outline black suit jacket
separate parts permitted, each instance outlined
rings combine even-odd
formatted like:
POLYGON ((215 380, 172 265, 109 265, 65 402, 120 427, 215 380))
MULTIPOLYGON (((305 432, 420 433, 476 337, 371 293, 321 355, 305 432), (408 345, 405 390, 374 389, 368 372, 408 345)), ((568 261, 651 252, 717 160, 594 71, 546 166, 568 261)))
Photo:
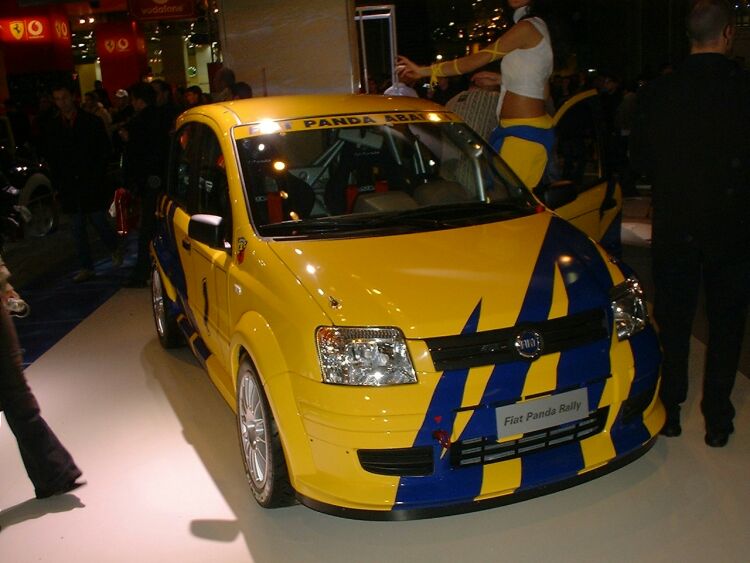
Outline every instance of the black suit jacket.
POLYGON ((706 253, 719 254, 737 252, 750 253, 750 223, 748 219, 750 200, 750 75, 722 54, 692 54, 674 73, 657 78, 639 92, 635 120, 630 143, 630 156, 633 167, 647 176, 653 186, 653 241, 655 246, 686 241, 700 246, 706 253))
POLYGON ((106 173, 111 150, 110 142, 101 118, 79 109, 71 126, 59 114, 49 123, 46 132, 46 151, 52 174, 53 183, 59 193, 64 211, 70 213, 81 211, 86 213, 107 208, 112 200, 113 190, 106 173))

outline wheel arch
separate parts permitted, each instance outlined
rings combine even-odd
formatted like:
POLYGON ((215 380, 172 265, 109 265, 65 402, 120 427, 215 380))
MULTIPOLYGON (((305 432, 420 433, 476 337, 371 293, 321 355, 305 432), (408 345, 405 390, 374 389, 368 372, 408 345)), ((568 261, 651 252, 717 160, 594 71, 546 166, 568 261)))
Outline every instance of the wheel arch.
MULTIPOLYGON (((237 324, 238 328, 232 338, 230 348, 230 367, 233 386, 237 389, 237 376, 241 362, 245 356, 260 379, 266 399, 275 419, 286 461, 289 478, 294 487, 296 476, 314 471, 314 466, 306 432, 299 414, 289 368, 278 341, 267 322, 257 311, 245 313, 237 324), (263 350, 262 356, 256 353, 257 350, 263 350)), ((236 401, 232 408, 237 409, 236 401)))
POLYGON ((257 311, 249 311, 240 318, 237 324, 237 328, 232 336, 230 348, 230 370, 235 388, 237 383, 237 372, 243 355, 247 355, 263 384, 264 388, 268 386, 268 381, 277 375, 287 371, 287 364, 277 339, 266 320, 257 311), (263 350, 263 356, 256 355, 255 350, 263 350))
POLYGON ((158 270, 161 277, 162 287, 167 296, 171 301, 176 302, 178 298, 176 289, 162 266, 157 254, 152 246, 150 249, 150 253, 152 258, 152 262, 158 270))

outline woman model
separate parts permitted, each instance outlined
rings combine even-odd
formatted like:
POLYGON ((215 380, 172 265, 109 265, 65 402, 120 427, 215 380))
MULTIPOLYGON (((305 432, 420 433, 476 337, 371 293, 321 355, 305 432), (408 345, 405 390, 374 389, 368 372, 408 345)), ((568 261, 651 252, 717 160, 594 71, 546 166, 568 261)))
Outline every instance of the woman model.
POLYGON ((36 497, 41 499, 70 492, 86 483, 80 479, 82 474, 70 454, 41 416, 39 406, 25 378, 22 366, 21 351, 14 325, 7 308, 10 301, 18 299, 18 295, 7 281, 10 275, 0 255, 0 406, 11 430, 15 436, 27 474, 34 486, 36 497))
POLYGON ((472 72, 495 60, 502 59, 501 65, 502 81, 499 75, 487 72, 477 73, 471 80, 482 87, 500 81, 501 93, 499 103, 499 126, 490 137, 490 142, 521 180, 530 188, 536 187, 541 180, 553 147, 554 137, 551 118, 546 109, 546 100, 549 96, 549 79, 553 70, 553 57, 552 42, 547 24, 538 14, 539 9, 537 0, 507 0, 506 6, 513 11, 514 25, 496 41, 478 52, 464 57, 427 66, 419 66, 403 56, 397 57, 397 69, 401 78, 429 78, 433 83, 442 76, 454 76, 472 72))

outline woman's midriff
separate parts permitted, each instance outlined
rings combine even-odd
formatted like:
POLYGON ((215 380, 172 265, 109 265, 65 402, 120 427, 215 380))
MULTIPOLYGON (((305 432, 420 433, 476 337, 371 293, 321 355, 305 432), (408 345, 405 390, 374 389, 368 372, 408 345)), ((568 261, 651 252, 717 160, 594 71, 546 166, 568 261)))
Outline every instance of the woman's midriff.
POLYGON ((532 98, 506 91, 502 103, 500 117, 504 119, 535 117, 546 115, 545 101, 541 99, 532 98))

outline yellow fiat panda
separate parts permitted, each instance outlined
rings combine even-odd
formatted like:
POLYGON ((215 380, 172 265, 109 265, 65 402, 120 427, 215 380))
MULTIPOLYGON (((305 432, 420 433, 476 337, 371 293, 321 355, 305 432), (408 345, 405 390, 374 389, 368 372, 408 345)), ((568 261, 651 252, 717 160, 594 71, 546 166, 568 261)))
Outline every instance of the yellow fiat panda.
POLYGON ((402 519, 443 515, 521 500, 589 480, 637 458, 651 447, 666 417, 658 396, 660 353, 639 284, 631 271, 527 190, 488 145, 446 108, 415 98, 335 95, 263 98, 200 106, 180 116, 171 150, 166 190, 159 204, 157 233, 153 242, 152 303, 158 337, 165 348, 187 342, 237 416, 239 448, 254 498, 266 508, 298 501, 319 511, 361 519, 402 519))

